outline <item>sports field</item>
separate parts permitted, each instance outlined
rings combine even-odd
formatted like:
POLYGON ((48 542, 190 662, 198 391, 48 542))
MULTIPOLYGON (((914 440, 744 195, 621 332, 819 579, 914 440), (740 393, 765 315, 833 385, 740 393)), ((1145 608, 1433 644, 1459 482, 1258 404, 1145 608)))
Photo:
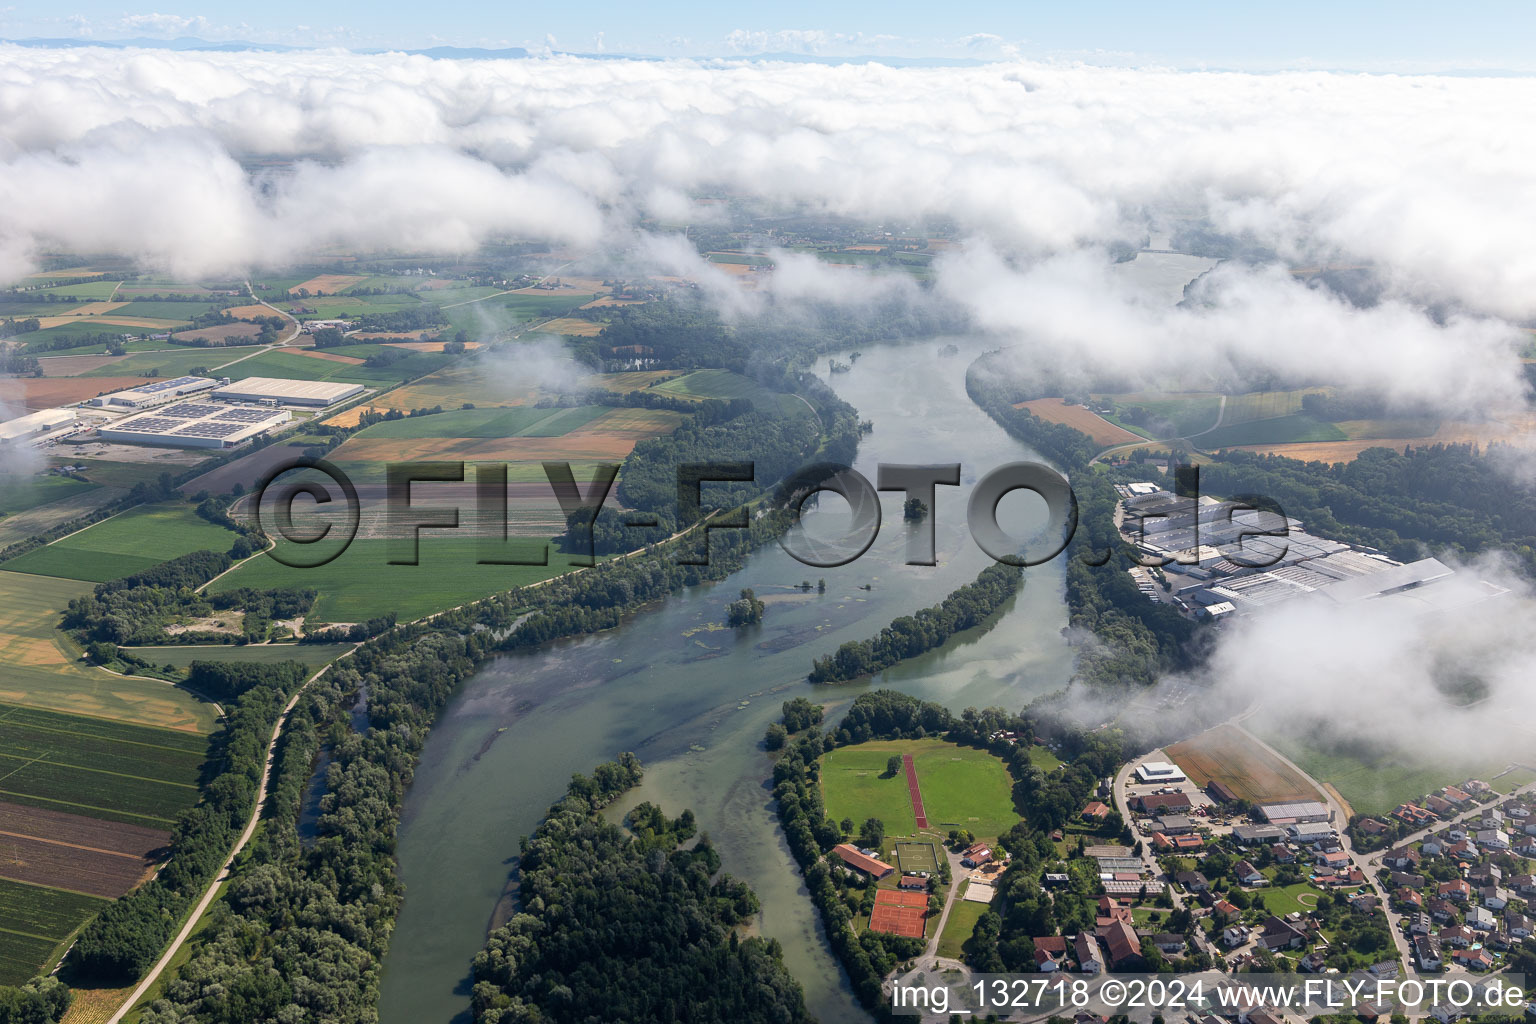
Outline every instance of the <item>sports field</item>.
MULTIPOLYGON (((358 539, 337 559, 319 568, 292 568, 266 557, 252 559, 213 583, 209 591, 218 592, 248 586, 260 589, 291 587, 314 588, 320 593, 308 624, 313 628, 324 622, 358 622, 394 611, 403 622, 570 571, 566 557, 551 549, 548 566, 479 565, 476 539, 465 537, 432 537, 429 531, 421 539, 420 565, 389 565, 389 540, 358 539)), ((540 545, 531 541, 520 546, 520 550, 532 556, 540 545)))
POLYGON ((199 799, 198 779, 207 744, 202 736, 58 713, 12 704, 0 704, 0 801, 160 829, 170 829, 179 814, 199 799))
POLYGON ((938 857, 934 843, 908 843, 900 842, 895 844, 895 854, 900 870, 904 873, 914 873, 923 872, 936 873, 938 869, 938 857))
POLYGON ((1221 780, 1240 798, 1256 803, 1321 800, 1322 796, 1302 777, 1258 744, 1247 734, 1229 725, 1222 725, 1183 742, 1167 747, 1166 752, 1194 783, 1202 787, 1214 780, 1221 780))
POLYGON ((238 535, 197 516, 190 505, 181 504, 139 506, 47 546, 29 552, 0 566, 5 571, 99 582, 112 580, 198 550, 226 551, 238 535))
POLYGON ((847 817, 858 823, 870 817, 880 818, 890 836, 912 835, 917 831, 905 773, 900 771, 893 777, 884 777, 888 759, 893 755, 912 755, 931 828, 944 833, 951 829, 968 829, 979 838, 995 839, 1020 820, 1012 808, 1011 781, 1002 762, 987 752, 961 747, 936 739, 877 741, 839 748, 822 757, 820 779, 827 812, 834 821, 847 817))
POLYGON ((162 727, 194 734, 196 743, 215 726, 215 707, 161 680, 117 675, 82 663, 77 650, 57 628, 59 617, 71 598, 88 594, 93 586, 86 582, 0 571, 0 701, 126 723, 162 727))

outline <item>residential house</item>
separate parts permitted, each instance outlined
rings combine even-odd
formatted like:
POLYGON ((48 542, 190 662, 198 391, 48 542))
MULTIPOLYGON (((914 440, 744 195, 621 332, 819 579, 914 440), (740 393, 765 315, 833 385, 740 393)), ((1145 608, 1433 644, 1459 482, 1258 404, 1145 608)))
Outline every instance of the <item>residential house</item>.
POLYGON ((1437 893, 1440 897, 1452 900, 1459 903, 1465 903, 1469 901, 1472 892, 1470 884, 1461 879, 1457 879, 1441 883, 1437 888, 1437 893))
POLYGON ((1530 917, 1519 913, 1510 913, 1505 920, 1505 928, 1510 936, 1517 939, 1524 939, 1536 934, 1536 926, 1530 917))
POLYGON ((1486 971, 1492 969, 1496 961, 1486 948, 1476 949, 1458 949, 1452 952, 1452 960, 1457 965, 1473 971, 1486 971))
POLYGON ((1356 828, 1362 835, 1374 837, 1383 834, 1389 830, 1390 826, 1376 818, 1365 818, 1357 823, 1356 828))
POLYGON ((1390 884, 1396 887, 1406 887, 1412 889, 1422 889, 1426 883, 1425 875, 1398 871, 1392 871, 1390 877, 1390 884))
POLYGON ((1083 809, 1081 813, 1085 819, 1091 819, 1101 821, 1107 817, 1111 812, 1111 808, 1100 801, 1096 800, 1088 803, 1083 809))
POLYGON ((1249 887, 1260 887, 1268 885, 1268 879, 1248 860, 1242 859, 1233 867, 1234 877, 1243 885, 1249 887))
POLYGON ((1429 809, 1442 817, 1446 816, 1455 812, 1456 806, 1449 801, 1439 796, 1431 796, 1426 800, 1426 804, 1429 809))
POLYGON ((1306 942, 1306 933, 1298 926, 1282 918, 1271 916, 1264 924, 1259 936, 1260 943, 1269 951, 1298 948, 1306 942))
POLYGON ((1422 908, 1424 904, 1424 898, 1418 891, 1406 886, 1400 886, 1392 893, 1392 900, 1395 905, 1401 908, 1422 908))
POLYGON ((1112 969, 1122 970, 1128 967, 1140 966, 1142 962, 1139 939, 1130 924, 1122 920, 1116 920, 1102 930, 1101 936, 1104 940, 1108 953, 1108 963, 1112 969))
POLYGON ((1043 936, 1033 938, 1037 971, 1044 973, 1054 972, 1060 969, 1068 951, 1068 940, 1062 936, 1043 936))
POLYGON ((1522 897, 1529 897, 1536 896, 1536 875, 1530 874, 1522 874, 1511 877, 1510 884, 1522 897))
POLYGON ((1100 973, 1104 968, 1104 962, 1096 937, 1087 932, 1081 932, 1074 938, 1074 952, 1081 972, 1093 974, 1100 973))
POLYGON ((1302 971, 1310 973, 1319 973, 1323 971, 1326 965, 1326 956, 1321 950, 1314 950, 1302 957, 1298 966, 1302 971))
POLYGON ((1241 911, 1236 905, 1225 899, 1221 899, 1215 902, 1212 908, 1212 917, 1219 923, 1237 920, 1241 915, 1241 911))
POLYGON ((1332 869, 1336 871, 1346 869, 1350 863, 1349 855, 1342 851, 1318 853, 1315 858, 1315 863, 1332 869))
POLYGON ((1504 811, 1494 806, 1483 809, 1481 820, 1481 827, 1485 829, 1501 829, 1505 827, 1506 817, 1504 811))
POLYGON ((1243 945, 1247 941, 1250 931, 1246 926, 1238 925, 1232 925, 1223 929, 1221 936, 1221 943, 1229 949, 1243 945))
POLYGON ((1182 956, 1185 950, 1186 943, 1183 935, 1174 933, 1160 933, 1153 936, 1151 940, 1155 947, 1166 956, 1182 956))
POLYGON ((1487 850, 1498 851, 1506 851, 1510 848, 1511 842, 1509 834, 1501 829, 1485 829, 1477 831, 1475 839, 1477 845, 1487 850))
POLYGON ((1446 787, 1442 792, 1444 798, 1458 805, 1463 805, 1471 800, 1471 796, 1467 793, 1455 787, 1446 787))
POLYGON ((1439 941, 1442 946, 1458 948, 1469 948, 1476 940, 1476 935, 1471 929, 1465 926, 1455 926, 1442 929, 1438 936, 1439 941))
POLYGON ((1271 849, 1272 856, 1276 863, 1283 864, 1291 864, 1296 862, 1297 858, 1297 854, 1287 846, 1282 844, 1275 844, 1271 849))
POLYGON ((904 890, 919 891, 927 892, 929 885, 928 879, 919 875, 908 874, 904 874, 898 882, 898 887, 904 890))
POLYGON ((1441 835, 1437 834, 1426 837, 1422 842, 1420 847, 1421 853, 1425 856, 1439 856, 1444 850, 1445 840, 1441 835))
POLYGON ((1384 864, 1391 868, 1400 869, 1417 868, 1422 860, 1420 852, 1412 847, 1400 847, 1389 851, 1382 858, 1384 864))
POLYGON ((982 843, 975 843, 964 851, 961 860, 962 865, 969 868, 977 867, 993 860, 993 855, 989 847, 982 843))
POLYGON ((1465 915, 1465 923, 1472 928, 1481 931, 1491 931, 1495 928, 1496 920, 1492 912, 1481 906, 1473 906, 1465 915))
POLYGON ((1426 912, 1419 911, 1408 915, 1408 921, 1410 933, 1416 935, 1428 935, 1433 933, 1433 927, 1430 916, 1426 912))
POLYGON ((1504 809, 1506 814, 1511 818, 1524 820, 1531 816, 1531 810, 1527 805, 1520 803, 1511 803, 1506 805, 1504 809))
POLYGON ((1480 892, 1483 907, 1496 911, 1503 911, 1508 905, 1511 895, 1508 890, 1496 885, 1492 885, 1483 888, 1480 892))
POLYGON ((1193 892, 1206 891, 1209 887, 1209 881, 1200 871, 1185 870, 1177 873, 1176 878, 1186 891, 1193 892))
POLYGON ((1381 904, 1379 898, 1373 893, 1367 890, 1363 890, 1349 898, 1349 905, 1351 909, 1359 913, 1372 913, 1379 908, 1381 904))
POLYGON ((1433 937, 1425 935, 1415 938, 1413 946, 1416 960, 1421 971, 1437 971, 1441 969, 1442 963, 1439 946, 1433 937))
POLYGON ((1428 901, 1426 909, 1432 918, 1436 921, 1443 924, 1457 921, 1459 917, 1459 912, 1455 904, 1447 900, 1438 897, 1434 897, 1428 901))

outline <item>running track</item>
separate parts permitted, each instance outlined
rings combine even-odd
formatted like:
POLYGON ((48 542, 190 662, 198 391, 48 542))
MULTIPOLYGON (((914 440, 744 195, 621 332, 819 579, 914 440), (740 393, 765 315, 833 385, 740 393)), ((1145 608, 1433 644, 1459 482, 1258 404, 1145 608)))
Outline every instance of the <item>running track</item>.
POLYGON ((911 802, 916 820, 916 826, 920 829, 928 827, 922 796, 919 789, 913 756, 906 754, 902 758, 907 780, 911 802))

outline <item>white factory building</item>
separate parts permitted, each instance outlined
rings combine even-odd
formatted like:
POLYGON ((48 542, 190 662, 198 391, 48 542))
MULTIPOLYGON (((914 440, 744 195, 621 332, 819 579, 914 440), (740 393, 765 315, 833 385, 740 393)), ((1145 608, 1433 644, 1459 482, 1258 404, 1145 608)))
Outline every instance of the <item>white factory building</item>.
POLYGON ((362 384, 280 379, 263 377, 248 377, 232 384, 226 383, 212 392, 212 397, 222 400, 287 405, 326 407, 361 394, 366 390, 362 384))
POLYGON ((0 444, 29 440, 58 431, 77 422, 77 414, 71 409, 56 408, 34 412, 0 423, 0 444))
POLYGON ((1145 784, 1174 783, 1187 781, 1186 775, 1174 763, 1159 761, 1147 761, 1138 766, 1135 773, 1139 780, 1145 784))
POLYGON ((124 411, 149 408, 218 387, 221 381, 205 377, 184 376, 161 380, 151 380, 142 385, 103 395, 87 400, 87 406, 124 411))
POLYGON ((290 411, 260 406, 234 406, 209 402, 188 401, 131 415, 99 428, 98 435, 103 441, 176 447, 230 449, 288 421, 292 415, 290 411))

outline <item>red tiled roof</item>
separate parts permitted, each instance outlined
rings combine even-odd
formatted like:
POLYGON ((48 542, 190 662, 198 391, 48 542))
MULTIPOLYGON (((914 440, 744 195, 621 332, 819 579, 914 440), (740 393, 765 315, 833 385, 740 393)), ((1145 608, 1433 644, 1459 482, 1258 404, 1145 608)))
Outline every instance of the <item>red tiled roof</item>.
POLYGON ((832 852, 850 866, 870 874, 883 875, 893 871, 893 867, 863 853, 850 844, 843 843, 834 847, 832 852))

